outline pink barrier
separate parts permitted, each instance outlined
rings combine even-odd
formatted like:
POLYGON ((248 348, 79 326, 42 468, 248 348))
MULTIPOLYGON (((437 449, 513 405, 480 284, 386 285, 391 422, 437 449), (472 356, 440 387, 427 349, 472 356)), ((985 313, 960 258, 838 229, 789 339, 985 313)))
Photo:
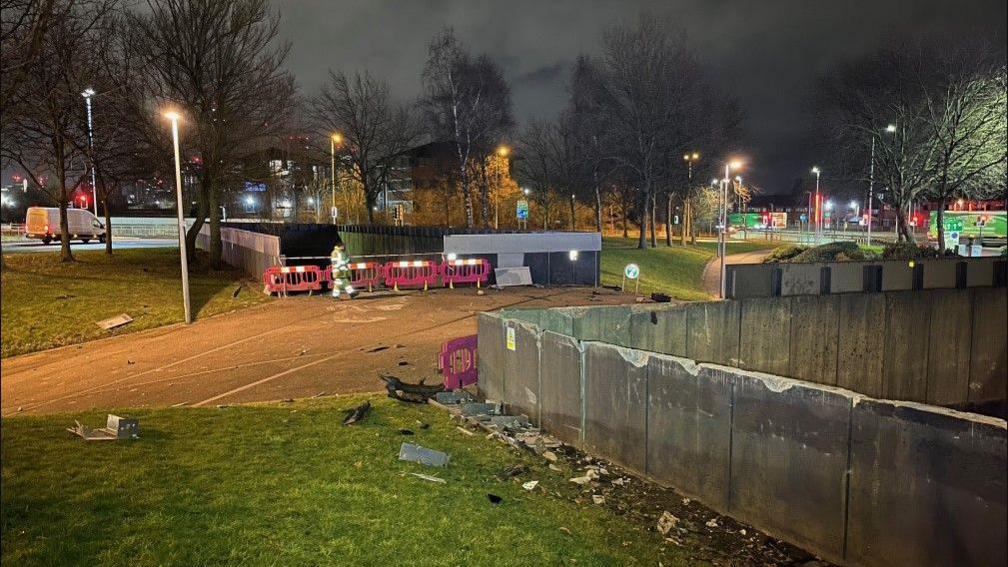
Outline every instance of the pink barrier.
POLYGON ((308 265, 304 266, 274 266, 266 269, 263 276, 264 288, 265 293, 275 293, 285 294, 289 292, 316 291, 321 289, 323 280, 323 272, 318 266, 308 265))
POLYGON ((385 277, 385 266, 378 262, 359 262, 348 264, 350 279, 350 283, 356 287, 361 288, 367 286, 368 291, 373 291, 373 288, 383 282, 385 277))
POLYGON ((488 260, 481 258, 446 260, 441 266, 441 273, 443 285, 453 288, 455 283, 475 283, 478 289, 482 284, 487 282, 490 271, 490 264, 488 260))
POLYGON ((444 344, 439 355, 438 365, 444 377, 444 385, 447 390, 452 390, 476 383, 478 378, 477 365, 477 335, 472 335, 451 340, 444 344))
POLYGON ((385 285, 398 291, 401 286, 422 286, 425 291, 430 285, 436 282, 440 273, 440 265, 435 262, 422 260, 404 261, 387 262, 383 267, 385 285))

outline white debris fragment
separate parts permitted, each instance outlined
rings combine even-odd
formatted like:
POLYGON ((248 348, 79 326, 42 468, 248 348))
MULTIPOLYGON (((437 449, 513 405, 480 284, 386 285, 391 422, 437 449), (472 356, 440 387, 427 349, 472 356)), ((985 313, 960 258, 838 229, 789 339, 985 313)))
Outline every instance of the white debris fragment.
POLYGON ((522 488, 528 491, 531 491, 535 489, 539 482, 538 480, 531 480, 533 481, 529 481, 522 484, 522 488))
POLYGON ((667 511, 664 511, 657 524, 658 531, 664 536, 668 534, 678 523, 680 519, 667 511))

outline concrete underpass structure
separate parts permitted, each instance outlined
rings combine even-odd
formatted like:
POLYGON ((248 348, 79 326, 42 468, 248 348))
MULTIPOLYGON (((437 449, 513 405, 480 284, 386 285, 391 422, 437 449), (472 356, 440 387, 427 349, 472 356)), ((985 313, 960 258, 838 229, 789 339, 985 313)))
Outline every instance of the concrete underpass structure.
POLYGON ((501 400, 559 438, 668 485, 716 509, 843 565, 1004 565, 1008 558, 1006 422, 1000 417, 957 411, 956 406, 1003 412, 1007 371, 1008 291, 1004 287, 818 296, 777 297, 691 304, 515 310, 481 314, 479 324, 479 389, 487 398, 501 400))

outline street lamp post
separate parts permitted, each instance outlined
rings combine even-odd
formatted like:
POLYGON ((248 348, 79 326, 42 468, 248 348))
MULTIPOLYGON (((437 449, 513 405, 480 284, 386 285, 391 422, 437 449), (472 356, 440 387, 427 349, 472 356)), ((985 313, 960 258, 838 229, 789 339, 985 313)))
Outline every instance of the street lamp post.
POLYGON ((818 166, 814 166, 811 171, 816 175, 816 185, 814 201, 815 229, 815 244, 820 245, 821 221, 821 208, 820 179, 821 171, 818 166))
MULTIPOLYGON (((688 185, 685 192, 683 202, 683 216, 680 234, 680 242, 683 246, 685 243, 687 228, 692 234, 692 212, 688 198, 691 187, 692 179, 692 164, 700 158, 699 152, 693 152, 684 154, 683 158, 687 162, 688 170, 688 185)), ((669 199, 667 215, 671 215, 671 199, 669 199)))
MULTIPOLYGON (((338 132, 330 136, 331 148, 331 175, 332 207, 331 212, 335 212, 336 208, 336 176, 335 153, 336 145, 342 143, 342 136, 338 132)), ((332 223, 336 224, 337 220, 336 215, 332 213, 332 223)))
POLYGON ((94 213, 97 218, 98 215, 97 204, 96 183, 95 162, 94 157, 93 134, 92 111, 91 98, 97 93, 89 87, 81 93, 86 102, 88 129, 88 144, 91 161, 91 169, 92 191, 94 213))
POLYGON ((723 300, 726 296, 726 269, 725 262, 726 248, 728 209, 728 191, 730 180, 730 170, 741 168, 741 163, 737 161, 733 161, 725 164, 725 175, 723 180, 720 218, 719 243, 720 269, 720 293, 723 300))
POLYGON ((171 121, 174 151, 178 226, 181 269, 184 305, 185 321, 189 325, 192 321, 188 275, 186 240, 186 227, 183 212, 182 182, 181 173, 178 122, 181 116, 176 112, 169 112, 164 115, 171 121))
MULTIPOLYGON (((869 178, 869 193, 867 207, 867 213, 868 217, 867 224, 867 244, 871 245, 872 226, 873 220, 874 180, 875 147, 876 141, 875 136, 875 132, 873 131, 871 139, 869 178)), ((886 133, 896 133, 896 128, 895 124, 888 124, 884 130, 886 133)))

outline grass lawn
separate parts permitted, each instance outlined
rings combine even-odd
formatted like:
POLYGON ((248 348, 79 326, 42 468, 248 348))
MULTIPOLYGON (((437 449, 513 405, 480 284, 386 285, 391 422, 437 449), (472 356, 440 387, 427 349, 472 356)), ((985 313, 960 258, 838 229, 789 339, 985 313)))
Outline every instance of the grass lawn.
MULTIPOLYGON (((2 273, 2 328, 2 357, 81 342, 117 333, 126 333, 182 321, 184 317, 182 301, 178 252, 172 249, 122 249, 109 258, 103 251, 75 252, 76 262, 63 265, 57 253, 14 253, 5 255, 2 273), (105 331, 94 325, 96 321, 115 316, 127 312, 135 321, 116 330, 105 331)), ((267 299, 257 284, 244 285, 236 298, 232 296, 242 276, 238 272, 209 270, 197 267, 190 274, 190 291, 194 317, 203 317, 262 302, 267 299)))
MULTIPOLYGON (((714 258, 717 245, 713 242, 699 242, 695 245, 665 247, 661 242, 657 248, 637 250, 637 239, 603 238, 603 250, 601 258, 601 276, 603 285, 621 285, 625 265, 632 262, 640 266, 640 290, 643 295, 656 291, 662 292, 680 300, 707 300, 711 297, 704 289, 702 281, 703 272, 707 262, 714 258)), ((773 248, 775 244, 759 242, 728 242, 727 253, 731 254, 773 248)))
POLYGON ((76 418, 88 424, 104 423, 104 412, 3 419, 2 557, 4 565, 402 565, 658 565, 688 564, 687 549, 664 544, 655 530, 590 502, 577 504, 572 497, 580 488, 567 480, 576 474, 565 465, 562 474, 549 470, 543 460, 478 435, 463 435, 443 411, 372 396, 375 409, 363 423, 342 428, 342 412, 364 398, 347 397, 224 408, 145 410, 127 413, 140 419, 141 440, 85 443, 63 431, 76 418), (406 441, 450 453, 452 462, 444 469, 397 461, 400 443, 406 441), (529 472, 505 480, 504 469, 517 463, 529 466, 529 472), (419 472, 444 478, 447 484, 434 484, 406 473, 419 472), (533 479, 541 481, 535 492, 524 491, 520 483, 533 479), (489 503, 488 492, 504 497, 499 505, 489 503), (400 435, 399 428, 410 428, 416 435, 400 435), (417 419, 432 425, 420 430, 417 419))

